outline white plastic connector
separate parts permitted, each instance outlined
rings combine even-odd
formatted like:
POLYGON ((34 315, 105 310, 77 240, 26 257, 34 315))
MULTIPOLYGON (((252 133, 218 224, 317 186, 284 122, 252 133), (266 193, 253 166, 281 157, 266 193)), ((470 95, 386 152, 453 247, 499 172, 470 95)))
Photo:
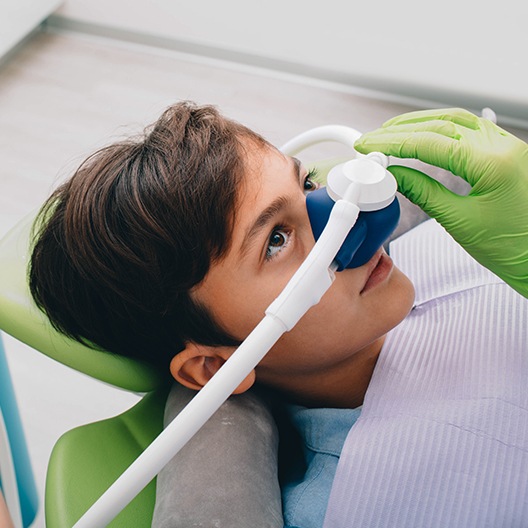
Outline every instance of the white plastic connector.
POLYGON ((380 152, 371 152, 365 156, 365 158, 375 162, 382 166, 386 170, 389 164, 389 157, 384 154, 380 152))
POLYGON ((481 114, 482 118, 486 119, 496 124, 497 122, 497 118, 496 114, 491 108, 487 107, 486 107, 482 109, 481 114))
POLYGON ((386 170, 387 158, 382 154, 374 152, 375 156, 352 160, 336 166, 329 172, 327 180, 327 190, 330 197, 336 201, 343 198, 354 200, 362 211, 374 211, 388 206, 393 200, 397 190, 397 184, 393 176, 386 170), (349 188, 352 185, 359 187, 359 191, 355 189, 353 199, 350 195, 349 188))
POLYGON ((339 200, 332 208, 327 224, 316 244, 305 260, 281 293, 267 309, 265 314, 281 321, 285 328, 290 331, 309 308, 317 304, 333 282, 334 275, 331 269, 333 260, 358 217, 360 210, 355 204, 345 200, 339 200))

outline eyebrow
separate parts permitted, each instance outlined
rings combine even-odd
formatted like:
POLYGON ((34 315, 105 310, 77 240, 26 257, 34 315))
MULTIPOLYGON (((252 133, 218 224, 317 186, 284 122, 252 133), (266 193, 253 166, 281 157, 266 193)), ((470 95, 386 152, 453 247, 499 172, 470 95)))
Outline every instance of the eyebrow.
MULTIPOLYGON (((291 204, 291 198, 287 196, 279 196, 267 207, 262 211, 246 231, 240 252, 241 257, 245 256, 245 255, 255 239, 264 228, 271 223, 272 219, 291 204)), ((291 173, 298 184, 300 185, 301 163, 297 158, 291 157, 295 170, 291 173)))

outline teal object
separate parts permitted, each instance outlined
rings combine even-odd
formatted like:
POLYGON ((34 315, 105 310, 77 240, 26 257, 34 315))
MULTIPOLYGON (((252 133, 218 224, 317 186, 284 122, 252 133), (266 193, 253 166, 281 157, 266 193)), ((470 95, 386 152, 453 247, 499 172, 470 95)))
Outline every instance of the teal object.
POLYGON ((502 129, 491 121, 461 109, 441 109, 437 110, 413 112, 391 119, 379 129, 362 136, 354 146, 362 153, 376 151, 403 158, 415 158, 450 171, 466 180, 473 187, 467 196, 456 195, 435 180, 420 172, 406 167, 393 166, 389 168, 397 180, 400 191, 432 217, 438 220, 461 246, 478 261, 497 275, 521 294, 528 298, 528 144, 502 129))
MULTIPOLYGON (((23 527, 30 526, 35 519, 38 508, 38 496, 31 466, 25 438, 18 409, 13 386, 0 333, 0 410, 5 423, 13 461, 18 490, 23 527)), ((0 479, 0 490, 2 488, 0 479)))

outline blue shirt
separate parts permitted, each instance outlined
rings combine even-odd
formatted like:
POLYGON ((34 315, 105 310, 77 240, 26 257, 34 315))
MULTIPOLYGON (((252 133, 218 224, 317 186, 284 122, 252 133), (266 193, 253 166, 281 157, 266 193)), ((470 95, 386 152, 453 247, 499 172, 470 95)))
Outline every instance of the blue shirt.
POLYGON ((302 440, 305 469, 304 474, 284 484, 282 488, 283 509, 285 528, 322 528, 334 477, 343 445, 350 429, 358 419, 362 408, 348 409, 316 408, 312 409, 291 405, 288 410, 291 419, 302 440))

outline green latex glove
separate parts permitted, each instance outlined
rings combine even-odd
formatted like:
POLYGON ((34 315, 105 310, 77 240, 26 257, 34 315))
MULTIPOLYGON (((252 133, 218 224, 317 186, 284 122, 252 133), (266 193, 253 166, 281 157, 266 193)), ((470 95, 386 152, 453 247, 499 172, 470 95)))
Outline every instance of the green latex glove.
POLYGON ((438 220, 461 246, 478 261, 497 275, 524 296, 528 298, 528 144, 487 120, 461 109, 443 109, 408 113, 390 120, 379 129, 364 135, 356 142, 355 149, 364 154, 375 151, 402 158, 414 158, 450 171, 466 180, 473 187, 467 196, 457 195, 432 178, 416 170, 399 166, 388 167, 398 182, 400 192, 420 207, 430 216, 438 220))

